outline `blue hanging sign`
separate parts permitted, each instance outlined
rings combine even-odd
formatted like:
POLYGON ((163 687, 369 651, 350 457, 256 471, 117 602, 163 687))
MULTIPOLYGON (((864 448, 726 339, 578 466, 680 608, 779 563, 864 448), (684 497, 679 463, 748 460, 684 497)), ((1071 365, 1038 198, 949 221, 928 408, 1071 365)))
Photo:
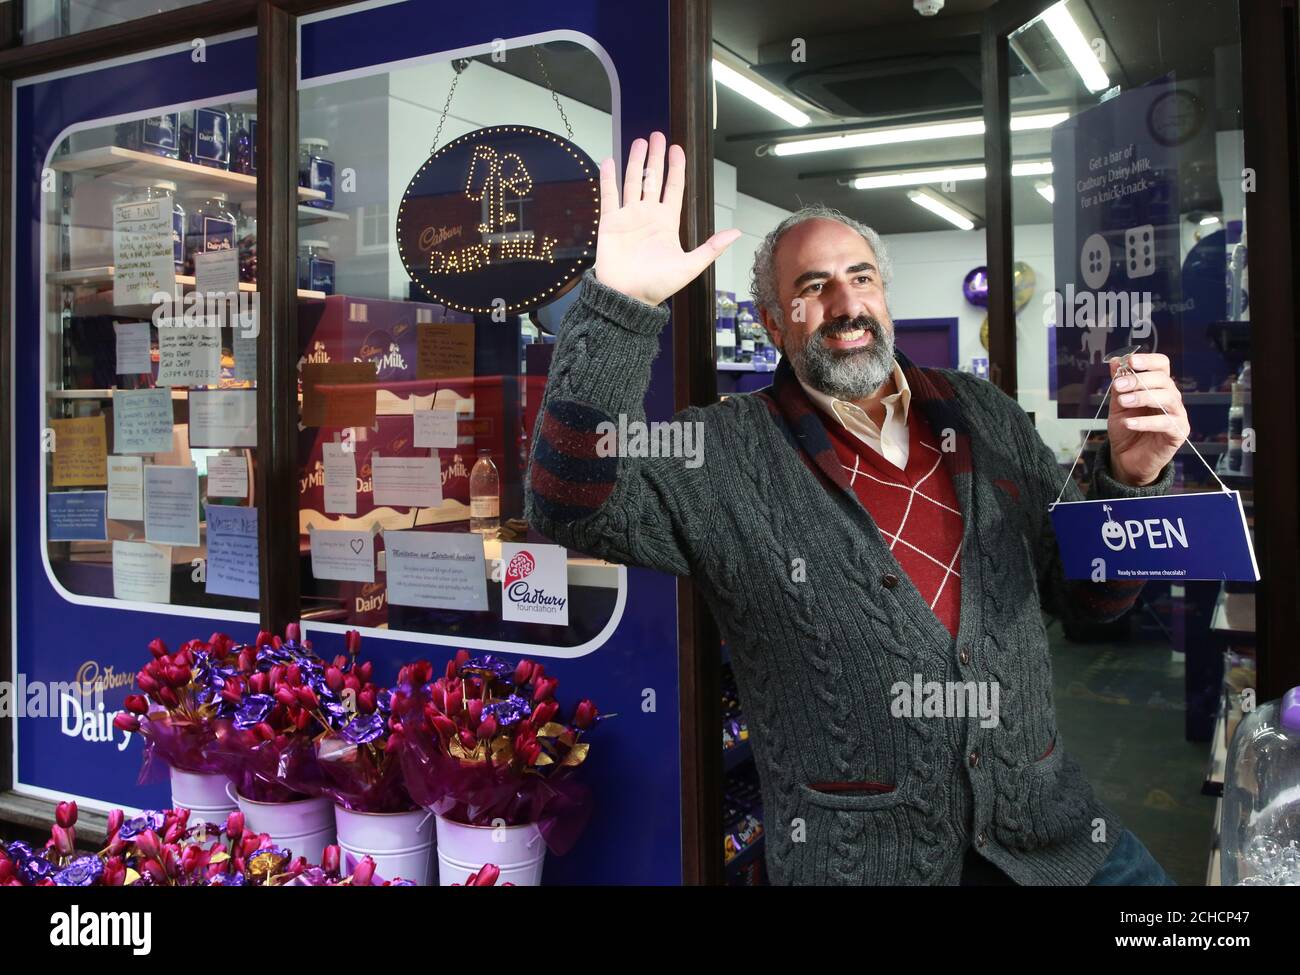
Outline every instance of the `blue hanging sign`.
POLYGON ((1061 502, 1049 508, 1066 578, 1098 581, 1128 579, 1259 581, 1260 577, 1239 491, 1221 491, 1115 500, 1061 502))

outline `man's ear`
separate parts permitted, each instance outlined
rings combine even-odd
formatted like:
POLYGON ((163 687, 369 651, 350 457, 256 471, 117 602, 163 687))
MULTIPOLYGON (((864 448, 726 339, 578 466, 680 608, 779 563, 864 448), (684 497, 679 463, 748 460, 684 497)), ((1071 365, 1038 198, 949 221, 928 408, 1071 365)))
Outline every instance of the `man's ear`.
POLYGON ((766 307, 760 307, 758 310, 759 317, 767 333, 772 344, 779 350, 783 349, 783 337, 781 329, 775 322, 773 318, 766 307))

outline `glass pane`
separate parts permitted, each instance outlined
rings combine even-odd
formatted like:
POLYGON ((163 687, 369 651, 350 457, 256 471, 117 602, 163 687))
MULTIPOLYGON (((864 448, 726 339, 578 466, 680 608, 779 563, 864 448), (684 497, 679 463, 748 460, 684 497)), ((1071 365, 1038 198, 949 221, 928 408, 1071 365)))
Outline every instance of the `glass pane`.
POLYGON ((204 0, 13 0, 23 4, 22 15, 23 19, 22 40, 26 45, 99 28, 107 27, 204 2, 204 0))
POLYGON ((56 145, 46 172, 41 211, 46 332, 44 338, 46 433, 45 452, 47 551, 52 573, 70 594, 257 612, 257 525, 253 494, 256 447, 256 179, 252 148, 254 99, 246 97, 146 115, 132 115, 76 128, 56 145))
MULTIPOLYGON (((1082 487, 1098 456, 1107 428, 1108 354, 1131 344, 1167 355, 1191 425, 1190 440, 1174 458, 1174 493, 1218 491, 1221 482, 1242 493, 1247 521, 1253 529, 1249 317, 1237 4, 1206 0, 1140 4, 1070 0, 1059 3, 1009 37, 1019 400, 1060 463, 1063 484, 1076 454, 1085 461, 1072 471, 1082 487)), ((1148 581, 1130 610, 1117 623, 1067 626, 1051 620, 1059 727, 1100 795, 1179 883, 1205 883, 1215 803, 1201 795, 1207 766, 1234 726, 1235 694, 1254 681, 1254 626, 1239 623, 1246 607, 1253 622, 1254 583, 1148 581)))
POLYGON ((594 258, 594 228, 572 225, 594 183, 557 176, 551 166, 571 157, 557 142, 542 142, 560 155, 543 164, 510 132, 465 141, 459 137, 493 125, 517 126, 522 119, 564 137, 571 126, 573 144, 596 161, 611 153, 613 131, 607 70, 587 46, 564 41, 490 51, 463 62, 432 58, 302 89, 300 96, 300 182, 330 195, 304 208, 299 234, 300 285, 312 292, 299 309, 303 393, 300 449, 303 617, 315 623, 405 631, 438 642, 485 640, 564 648, 590 643, 605 630, 619 601, 624 569, 570 550, 567 559, 569 598, 567 624, 541 625, 505 620, 501 603, 502 546, 515 541, 546 544, 523 523, 523 482, 529 443, 550 360, 554 329, 573 294, 557 297, 548 276, 556 262, 594 258), (444 294, 433 271, 471 281, 481 262, 507 265, 513 283, 542 275, 532 313, 471 284, 444 294), (438 175, 403 208, 404 195, 435 144, 446 153, 447 184, 438 175), (428 559, 474 565, 417 581, 409 566, 419 551, 428 559), (360 558, 350 568, 326 557, 326 547, 346 542, 360 558), (413 280, 402 260, 406 248, 429 273, 413 280), (401 586, 389 570, 393 557, 403 559, 401 586), (593 238, 587 258, 569 239, 593 238))

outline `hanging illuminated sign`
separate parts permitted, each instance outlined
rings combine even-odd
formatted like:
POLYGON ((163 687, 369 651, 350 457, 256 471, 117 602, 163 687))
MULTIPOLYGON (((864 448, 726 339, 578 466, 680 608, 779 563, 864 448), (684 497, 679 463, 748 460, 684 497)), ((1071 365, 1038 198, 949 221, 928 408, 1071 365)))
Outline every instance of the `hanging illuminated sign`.
POLYGON ((401 261, 413 281, 435 302, 473 314, 518 313, 552 301, 594 262, 599 210, 599 175, 597 166, 579 147, 555 134, 529 126, 505 125, 480 129, 460 137, 437 150, 417 171, 403 195, 396 220, 396 237, 401 261))

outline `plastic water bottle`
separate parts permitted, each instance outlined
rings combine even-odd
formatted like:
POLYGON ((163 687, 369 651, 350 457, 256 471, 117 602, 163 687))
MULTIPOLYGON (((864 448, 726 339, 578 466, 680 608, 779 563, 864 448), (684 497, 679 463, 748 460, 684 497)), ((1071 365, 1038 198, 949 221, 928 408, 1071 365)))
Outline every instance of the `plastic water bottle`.
POLYGON ((1242 885, 1300 886, 1300 687, 1289 689, 1281 700, 1264 703, 1240 721, 1231 741, 1227 761, 1221 825, 1221 883, 1225 886, 1242 885))
POLYGON ((496 533, 499 527, 500 478, 489 449, 479 449, 477 460, 470 473, 470 531, 486 535, 496 533))

